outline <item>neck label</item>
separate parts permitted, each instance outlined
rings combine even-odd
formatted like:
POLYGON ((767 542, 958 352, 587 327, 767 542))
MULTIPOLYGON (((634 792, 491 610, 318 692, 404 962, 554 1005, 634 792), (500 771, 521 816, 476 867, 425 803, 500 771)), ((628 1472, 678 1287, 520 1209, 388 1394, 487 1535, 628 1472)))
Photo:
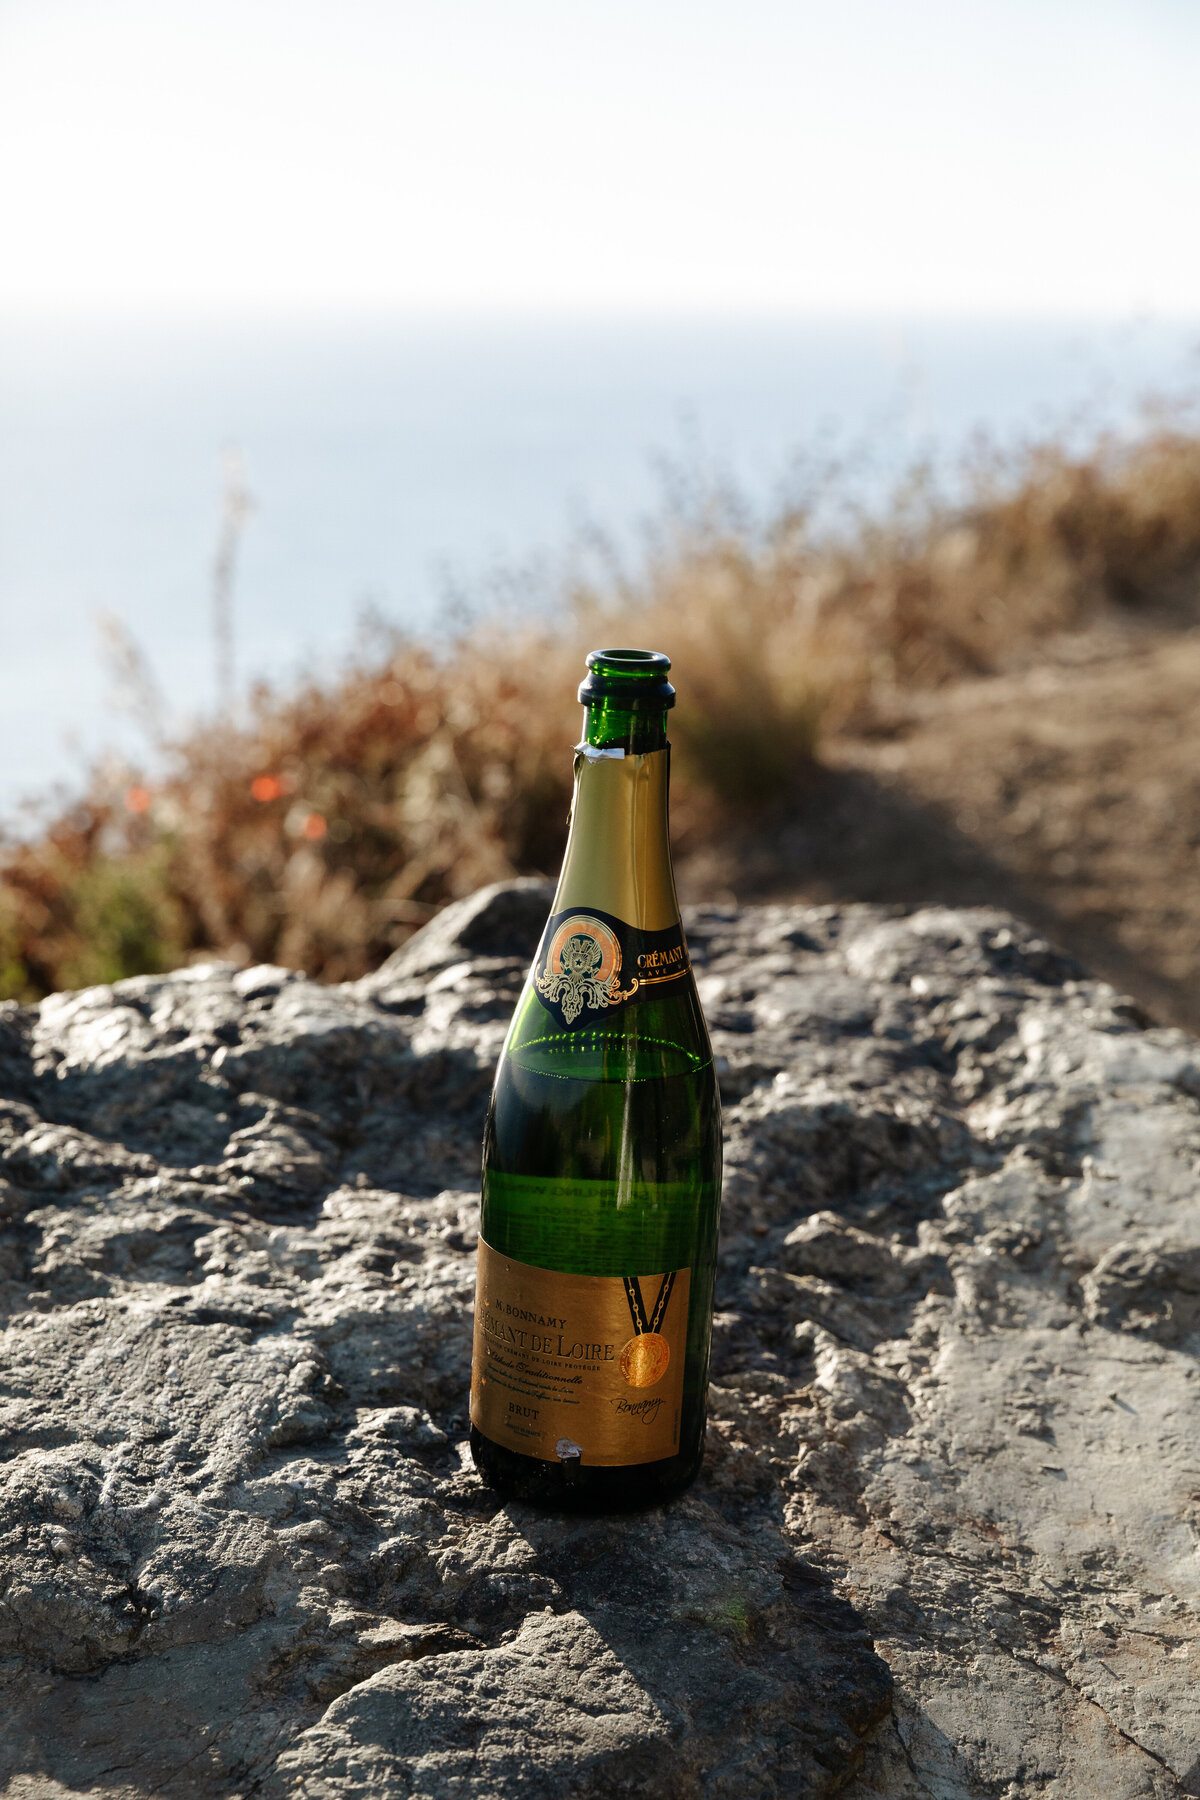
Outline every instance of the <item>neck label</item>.
POLYGON ((611 1016, 613 1011, 645 999, 667 996, 683 984, 690 972, 690 961, 680 922, 662 931, 641 931, 606 913, 594 910, 572 909, 549 917, 534 965, 534 986, 540 1000, 560 1025, 568 1029, 591 1027, 611 1016))

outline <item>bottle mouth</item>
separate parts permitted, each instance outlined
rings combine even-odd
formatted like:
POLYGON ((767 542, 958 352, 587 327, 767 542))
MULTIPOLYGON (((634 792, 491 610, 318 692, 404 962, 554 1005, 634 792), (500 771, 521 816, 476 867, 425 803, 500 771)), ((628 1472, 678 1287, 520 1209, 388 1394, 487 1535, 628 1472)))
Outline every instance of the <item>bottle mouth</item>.
POLYGON ((589 674, 578 690, 578 699, 585 705, 607 700, 623 710, 638 712, 669 709, 675 704, 675 689, 667 678, 671 665, 670 657, 661 652, 629 648, 590 651, 586 659, 589 674))

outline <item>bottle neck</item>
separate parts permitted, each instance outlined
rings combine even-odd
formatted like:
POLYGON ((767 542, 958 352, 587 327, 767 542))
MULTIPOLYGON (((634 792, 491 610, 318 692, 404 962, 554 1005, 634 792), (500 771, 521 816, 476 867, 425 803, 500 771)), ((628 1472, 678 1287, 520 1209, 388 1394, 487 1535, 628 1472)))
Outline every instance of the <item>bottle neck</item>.
POLYGON ((640 755, 659 751, 667 748, 667 711, 661 704, 648 705, 637 696, 638 704, 629 705, 630 696, 597 696, 584 707, 583 747, 608 750, 621 749, 628 755, 640 755))
MULTIPOLYGON (((660 745, 634 754, 622 743, 594 743, 589 734, 575 752, 575 788, 568 843, 553 910, 556 914, 575 908, 604 912, 635 928, 650 931, 667 929, 678 922, 679 913, 670 854, 668 819, 669 748, 665 742, 665 713, 659 723, 660 745)), ((637 715, 639 726, 647 715, 637 715)))

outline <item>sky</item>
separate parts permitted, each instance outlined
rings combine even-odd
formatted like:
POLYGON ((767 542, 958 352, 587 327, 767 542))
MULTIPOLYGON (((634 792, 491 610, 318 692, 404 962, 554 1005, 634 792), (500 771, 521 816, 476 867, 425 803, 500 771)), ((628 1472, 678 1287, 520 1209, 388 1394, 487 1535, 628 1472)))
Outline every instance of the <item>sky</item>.
POLYGON ((1200 2, 1181 0, 0 0, 0 309, 11 312, 304 314, 365 309, 563 311, 876 310, 1184 314, 1200 312, 1200 2))

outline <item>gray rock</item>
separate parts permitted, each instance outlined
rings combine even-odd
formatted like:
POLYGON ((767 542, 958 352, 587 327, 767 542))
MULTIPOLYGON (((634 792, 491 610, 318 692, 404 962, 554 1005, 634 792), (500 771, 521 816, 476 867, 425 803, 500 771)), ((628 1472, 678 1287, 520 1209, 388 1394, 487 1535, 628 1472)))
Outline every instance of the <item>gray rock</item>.
POLYGON ((1200 1794, 1198 1360, 1200 1352, 1200 1048, 1178 1032, 1141 1029, 1128 1005, 1000 913, 782 907, 696 911, 689 929, 726 1095, 728 1178, 708 1456, 697 1487, 668 1510, 629 1518, 560 1520, 499 1502, 478 1483, 464 1450, 479 1136, 493 1062, 549 901, 546 884, 518 884, 459 902, 363 983, 324 990, 285 970, 210 965, 0 1011, 0 1785, 23 1800, 193 1795, 675 1797, 1119 1797, 1200 1794))
POLYGON ((537 947, 555 893, 554 883, 533 877, 492 884, 448 906, 394 954, 363 985, 375 993, 402 979, 441 970, 462 962, 465 957, 514 957, 528 963, 537 947))

